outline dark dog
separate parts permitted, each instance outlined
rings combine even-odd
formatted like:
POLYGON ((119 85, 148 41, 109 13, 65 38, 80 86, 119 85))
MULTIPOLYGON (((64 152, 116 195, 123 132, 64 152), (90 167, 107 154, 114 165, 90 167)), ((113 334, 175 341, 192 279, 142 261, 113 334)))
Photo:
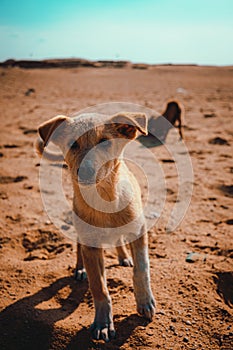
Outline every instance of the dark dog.
POLYGON ((158 146, 165 143, 169 130, 174 127, 178 127, 179 131, 180 138, 182 141, 183 137, 182 126, 183 128, 182 122, 184 111, 184 107, 180 102, 171 100, 167 102, 166 108, 162 115, 156 118, 152 116, 149 120, 148 125, 148 136, 139 136, 139 141, 148 147, 158 146))

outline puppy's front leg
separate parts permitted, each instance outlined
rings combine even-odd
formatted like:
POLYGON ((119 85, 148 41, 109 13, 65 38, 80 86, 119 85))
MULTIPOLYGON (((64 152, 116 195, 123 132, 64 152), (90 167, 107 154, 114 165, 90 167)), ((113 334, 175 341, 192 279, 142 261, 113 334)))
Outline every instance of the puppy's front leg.
POLYGON ((134 292, 136 300, 137 306, 137 310, 140 315, 144 316, 152 321, 153 316, 155 312, 155 301, 151 290, 150 283, 150 272, 148 252, 148 244, 147 233, 144 233, 141 237, 130 244, 134 265, 133 273, 134 292))
POLYGON ((101 339, 108 341, 115 336, 115 333, 112 315, 112 310, 111 299, 108 292, 105 275, 103 259, 103 250, 99 248, 95 248, 84 246, 82 246, 82 251, 89 282, 89 285, 93 296, 95 308, 95 318, 91 328, 94 339, 101 339))

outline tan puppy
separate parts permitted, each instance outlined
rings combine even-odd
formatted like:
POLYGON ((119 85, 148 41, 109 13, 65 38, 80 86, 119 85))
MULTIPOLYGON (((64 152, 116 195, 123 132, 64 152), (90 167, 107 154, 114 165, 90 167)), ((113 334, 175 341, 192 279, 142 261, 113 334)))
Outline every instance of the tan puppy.
POLYGON ((151 320, 155 311, 155 301, 151 291, 150 282, 148 250, 146 224, 142 208, 140 188, 134 176, 129 170, 123 159, 123 152, 127 143, 136 138, 138 131, 145 135, 147 134, 147 119, 145 114, 139 113, 129 113, 123 112, 110 117, 95 113, 81 115, 72 119, 65 116, 58 116, 42 124, 39 128, 40 137, 37 142, 37 151, 50 160, 61 160, 61 156, 50 153, 44 149, 50 140, 60 147, 71 174, 74 193, 73 203, 74 219, 74 225, 77 231, 79 244, 76 272, 76 279, 85 279, 85 271, 83 265, 83 259, 95 305, 95 317, 92 326, 92 331, 94 338, 107 341, 115 335, 112 313, 111 299, 107 288, 103 257, 103 247, 110 246, 117 246, 119 260, 122 265, 131 265, 130 259, 126 250, 122 245, 125 241, 130 243, 134 267, 133 272, 134 293, 136 300, 138 313, 151 320))

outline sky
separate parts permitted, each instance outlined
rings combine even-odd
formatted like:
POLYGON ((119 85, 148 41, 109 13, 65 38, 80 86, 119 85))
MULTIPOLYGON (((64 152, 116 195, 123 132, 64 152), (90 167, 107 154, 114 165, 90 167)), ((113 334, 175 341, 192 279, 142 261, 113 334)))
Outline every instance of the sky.
POLYGON ((19 59, 75 58, 84 58, 92 60, 129 60, 133 62, 186 64, 223 65, 233 65, 233 0, 93 0, 0 0, 0 62, 10 58, 19 59))

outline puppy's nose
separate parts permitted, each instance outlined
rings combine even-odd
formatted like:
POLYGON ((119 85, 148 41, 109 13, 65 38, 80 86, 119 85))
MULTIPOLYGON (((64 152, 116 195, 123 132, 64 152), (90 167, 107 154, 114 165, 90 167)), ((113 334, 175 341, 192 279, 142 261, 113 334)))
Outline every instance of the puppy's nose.
POLYGON ((79 168, 77 173, 79 178, 81 179, 79 180, 86 181, 91 181, 89 180, 93 179, 94 175, 95 175, 95 171, 93 167, 89 166, 83 166, 79 168))

